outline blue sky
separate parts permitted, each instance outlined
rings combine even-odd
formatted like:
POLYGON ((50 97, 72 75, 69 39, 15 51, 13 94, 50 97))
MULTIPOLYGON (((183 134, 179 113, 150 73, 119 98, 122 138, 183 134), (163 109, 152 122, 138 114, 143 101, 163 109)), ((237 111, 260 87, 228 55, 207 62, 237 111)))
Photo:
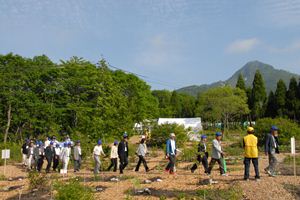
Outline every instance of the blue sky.
POLYGON ((11 52, 28 57, 45 54, 57 63, 61 59, 66 60, 73 56, 82 57, 95 63, 103 57, 112 65, 132 72, 146 76, 145 80, 155 89, 175 89, 190 85, 197 85, 227 79, 237 70, 250 60, 258 60, 289 71, 300 74, 300 0, 231 0, 97 0, 0 0, 0 54, 5 54, 11 52))

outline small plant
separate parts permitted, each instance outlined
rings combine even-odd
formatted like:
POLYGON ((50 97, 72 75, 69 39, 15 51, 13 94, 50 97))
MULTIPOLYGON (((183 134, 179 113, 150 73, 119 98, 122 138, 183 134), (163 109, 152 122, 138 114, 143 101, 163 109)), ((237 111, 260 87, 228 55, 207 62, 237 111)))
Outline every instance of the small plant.
POLYGON ((61 182, 57 182, 54 186, 54 187, 57 192, 55 196, 55 199, 58 200, 66 200, 70 199, 77 200, 93 200, 94 198, 91 188, 81 185, 80 182, 75 179, 71 179, 70 181, 65 183, 61 182))
POLYGON ((4 181, 8 179, 4 176, 6 175, 1 174, 0 177, 0 181, 4 181))
POLYGON ((35 171, 31 171, 33 172, 29 172, 28 176, 29 182, 29 188, 32 189, 46 189, 48 186, 48 182, 49 182, 47 178, 44 174, 41 174, 35 171))

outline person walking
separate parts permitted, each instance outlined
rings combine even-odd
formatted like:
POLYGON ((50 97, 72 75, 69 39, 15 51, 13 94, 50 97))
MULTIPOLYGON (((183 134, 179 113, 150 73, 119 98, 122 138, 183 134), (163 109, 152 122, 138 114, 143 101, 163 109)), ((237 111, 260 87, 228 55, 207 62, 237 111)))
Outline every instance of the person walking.
POLYGON ((221 159, 223 159, 225 154, 222 150, 221 144, 222 134, 221 132, 217 132, 216 134, 216 138, 213 140, 212 145, 212 154, 211 159, 209 164, 208 173, 206 174, 211 175, 211 172, 216 162, 217 162, 219 166, 220 174, 223 176, 227 176, 224 170, 224 168, 223 163, 221 159))
POLYGON ((61 171, 60 171, 63 176, 67 174, 68 164, 69 163, 71 150, 69 146, 71 146, 71 143, 69 143, 65 142, 64 145, 64 146, 61 151, 61 156, 62 166, 63 164, 61 171))
POLYGON ((25 143, 23 144, 21 148, 22 158, 22 163, 23 167, 27 167, 27 159, 29 144, 30 140, 29 139, 25 139, 25 143))
POLYGON ((176 148, 175 133, 171 133, 169 138, 166 143, 166 157, 169 161, 168 165, 166 166, 165 171, 169 173, 174 175, 175 173, 175 168, 176 156, 177 152, 176 148))
POLYGON ((59 144, 57 142, 55 147, 54 151, 55 149, 55 154, 53 160, 53 171, 57 171, 57 169, 59 164, 59 160, 61 153, 61 149, 59 144))
POLYGON ((34 164, 34 149, 35 147, 33 141, 31 141, 29 145, 28 151, 27 158, 28 163, 27 164, 28 170, 31 170, 33 166, 32 164, 34 164))
POLYGON ((117 149, 118 142, 119 141, 115 140, 112 147, 111 146, 111 151, 110 155, 111 163, 107 170, 110 171, 111 168, 114 167, 113 170, 115 173, 117 170, 117 164, 118 160, 117 162, 118 156, 118 147, 117 149))
POLYGON ((139 145, 137 150, 136 153, 138 155, 139 159, 135 169, 136 172, 140 171, 139 170, 140 164, 143 163, 146 172, 149 172, 149 167, 148 169, 147 163, 145 159, 145 157, 147 153, 147 147, 145 141, 145 137, 142 137, 142 138, 139 145))
MULTIPOLYGON (((207 175, 208 171, 208 155, 206 141, 207 143, 207 136, 205 135, 201 135, 201 140, 198 145, 197 160, 200 164, 201 162, 204 168, 204 171, 207 175)), ((193 174, 196 169, 197 169, 197 163, 196 163, 192 166, 191 171, 193 174)))
POLYGON ((269 164, 268 167, 265 168, 265 172, 269 174, 269 176, 274 177, 276 176, 276 171, 277 161, 276 154, 279 154, 279 150, 278 133, 278 127, 273 125, 269 134, 267 134, 265 144, 265 155, 267 155, 269 160, 269 164))
POLYGON ((95 163, 94 174, 98 174, 99 172, 101 163, 100 158, 101 155, 105 156, 105 154, 102 147, 102 141, 99 139, 96 146, 94 147, 93 151, 93 155, 95 163))
POLYGON ((80 171, 81 165, 82 155, 80 141, 78 141, 80 140, 76 141, 76 144, 74 148, 74 172, 80 171))
POLYGON ((128 136, 126 132, 123 134, 123 138, 121 142, 119 143, 118 148, 118 154, 120 161, 120 167, 119 165, 120 174, 123 174, 123 171, 128 164, 128 154, 129 156, 128 151, 129 153, 128 144, 128 136))
POLYGON ((41 171, 44 161, 44 154, 45 156, 44 151, 43 142, 41 141, 37 141, 36 147, 34 149, 34 153, 35 167, 38 172, 42 172, 41 171))
POLYGON ((50 170, 52 163, 53 160, 55 155, 55 150, 53 144, 54 144, 52 140, 49 144, 50 145, 46 147, 45 151, 45 155, 47 162, 46 173, 50 173, 50 170))
POLYGON ((256 136, 254 134, 254 128, 252 127, 248 127, 247 130, 247 137, 246 135, 243 139, 244 152, 245 150, 244 159, 244 180, 248 181, 249 179, 249 172, 250 164, 251 160, 254 167, 255 173, 255 177, 256 181, 259 181, 260 179, 258 163, 258 147, 257 149, 258 140, 256 136))

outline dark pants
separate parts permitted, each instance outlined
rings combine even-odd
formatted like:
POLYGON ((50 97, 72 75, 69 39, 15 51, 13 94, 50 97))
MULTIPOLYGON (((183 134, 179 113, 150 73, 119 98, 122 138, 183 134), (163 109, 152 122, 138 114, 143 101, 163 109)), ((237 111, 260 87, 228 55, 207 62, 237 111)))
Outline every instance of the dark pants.
POLYGON ((111 163, 107 170, 110 171, 111 168, 114 167, 113 171, 116 172, 117 168, 117 158, 111 158, 111 163))
POLYGON ((81 159, 80 156, 78 160, 74 160, 74 171, 80 171, 81 165, 81 159))
POLYGON ((53 169, 55 172, 58 167, 59 163, 59 157, 57 156, 55 156, 53 160, 53 169))
MULTIPOLYGON (((202 156, 198 156, 197 159, 200 164, 201 162, 204 168, 206 174, 207 172, 208 174, 208 160, 206 156, 204 155, 205 156, 200 157, 202 156)), ((192 166, 191 171, 194 172, 197 168, 197 163, 196 163, 192 166)))
POLYGON ((42 168, 44 162, 44 158, 42 157, 41 159, 40 157, 37 161, 37 165, 36 168, 37 166, 37 171, 39 171, 40 172, 42 168))
POLYGON ((120 170, 120 173, 123 174, 123 171, 128 164, 128 157, 126 156, 121 156, 120 159, 120 168, 119 166, 120 170))
POLYGON ((144 157, 140 155, 139 154, 139 159, 137 165, 135 169, 135 171, 139 171, 140 164, 143 163, 144 166, 146 171, 150 170, 149 169, 147 165, 147 163, 144 157))
POLYGON ((50 170, 52 163, 53 158, 45 158, 47 159, 47 163, 46 172, 50 172, 50 170))
POLYGON ((258 162, 258 158, 244 158, 244 179, 248 179, 249 177, 249 173, 250 163, 252 159, 252 163, 254 167, 255 173, 255 178, 258 179, 260 178, 259 173, 258 162))
POLYGON ((220 174, 224 174, 225 173, 223 164, 221 160, 222 159, 219 159, 211 158, 211 160, 209 164, 208 173, 209 174, 211 174, 211 171, 216 162, 220 165, 219 166, 220 174))
POLYGON ((171 172, 169 173, 174 173, 174 170, 176 159, 175 155, 170 155, 169 158, 169 162, 166 168, 165 169, 165 170, 171 172))

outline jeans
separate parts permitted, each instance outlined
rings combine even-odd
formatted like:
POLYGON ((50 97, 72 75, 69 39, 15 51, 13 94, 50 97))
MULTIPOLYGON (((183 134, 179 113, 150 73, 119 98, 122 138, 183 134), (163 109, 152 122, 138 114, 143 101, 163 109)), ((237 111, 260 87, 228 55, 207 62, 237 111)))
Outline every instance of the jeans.
POLYGON ((166 170, 170 172, 170 173, 174 173, 174 170, 176 159, 175 155, 170 155, 169 158, 169 162, 166 168, 164 169, 166 170))
POLYGON ((114 167, 113 171, 116 172, 117 168, 117 158, 111 158, 111 163, 107 170, 110 171, 111 168, 114 167))
POLYGON ((273 174, 274 174, 276 170, 277 160, 275 153, 269 153, 268 155, 269 161, 269 165, 266 169, 270 171, 272 175, 273 174))
POLYGON ((121 156, 120 159, 120 168, 119 166, 120 170, 121 175, 123 172, 123 171, 128 164, 128 157, 126 156, 121 156))
MULTIPOLYGON (((200 155, 197 159, 200 164, 201 162, 204 168, 206 174, 207 172, 208 174, 208 160, 206 156, 205 155, 201 157, 200 155)), ((196 163, 192 166, 191 171, 195 171, 197 168, 197 163, 196 163)))
POLYGON ((216 162, 217 162, 219 166, 220 174, 224 174, 225 173, 223 163, 222 164, 221 159, 211 158, 211 160, 209 164, 208 173, 209 174, 210 174, 212 169, 216 162))
POLYGON ((139 156, 139 160, 135 169, 135 171, 139 171, 140 164, 143 163, 144 166, 146 171, 150 170, 149 169, 147 165, 147 163, 144 157, 140 155, 139 156))
POLYGON ((255 178, 258 179, 260 178, 259 171, 258 162, 258 158, 244 158, 244 179, 249 179, 249 173, 250 163, 252 160, 253 167, 254 165, 255 174, 255 178))
POLYGON ((55 156, 53 160, 53 169, 55 172, 59 164, 59 157, 57 156, 55 156))
POLYGON ((100 158, 99 156, 95 155, 94 158, 95 163, 94 174, 98 174, 99 172, 101 163, 100 158))
POLYGON ((52 158, 47 158, 46 156, 47 164, 46 171, 47 173, 51 171, 50 170, 52 162, 52 158))

